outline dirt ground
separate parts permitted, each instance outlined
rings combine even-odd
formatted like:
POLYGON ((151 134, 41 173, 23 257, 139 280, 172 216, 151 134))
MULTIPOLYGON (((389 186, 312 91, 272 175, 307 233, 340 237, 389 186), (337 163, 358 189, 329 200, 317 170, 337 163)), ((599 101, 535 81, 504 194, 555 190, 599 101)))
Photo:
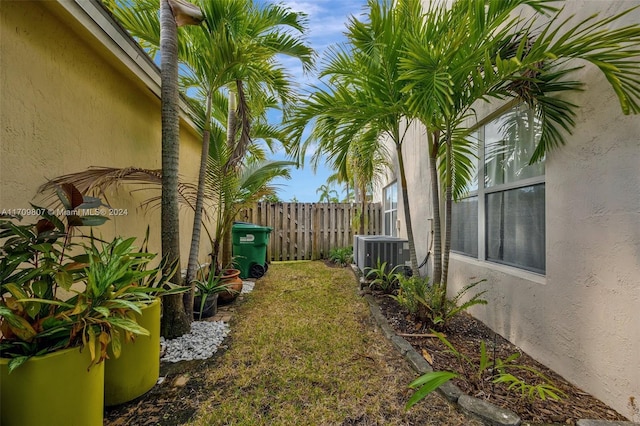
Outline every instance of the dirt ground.
MULTIPOLYGON (((213 357, 206 360, 198 360, 175 363, 161 363, 160 377, 165 379, 142 396, 130 402, 118 406, 106 408, 104 426, 148 426, 152 425, 173 426, 183 424, 190 420, 204 401, 208 398, 210 385, 206 379, 208 369, 214 366, 218 357, 222 355, 224 348, 220 349, 213 357)), ((227 340, 228 345, 231 340, 227 340)))

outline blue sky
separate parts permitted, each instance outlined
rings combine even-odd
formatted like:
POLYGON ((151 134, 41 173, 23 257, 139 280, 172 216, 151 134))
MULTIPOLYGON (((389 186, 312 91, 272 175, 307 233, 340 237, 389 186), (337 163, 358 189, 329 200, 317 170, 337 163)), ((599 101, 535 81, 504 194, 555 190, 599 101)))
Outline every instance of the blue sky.
MULTIPOLYGON (((317 0, 313 1, 297 0, 287 0, 277 2, 286 6, 293 10, 305 12, 308 16, 309 24, 309 31, 306 35, 307 39, 318 55, 318 64, 322 61, 323 53, 329 45, 345 41, 344 33, 346 23, 351 15, 360 15, 364 10, 366 0, 317 0)), ((320 195, 316 193, 317 188, 326 183, 327 179, 333 172, 322 164, 318 165, 318 170, 314 174, 309 161, 306 160, 304 169, 291 169, 292 180, 278 180, 278 197, 284 201, 291 201, 294 197, 301 202, 317 202, 320 195)), ((314 76, 304 76, 299 62, 284 60, 291 73, 301 83, 303 90, 305 85, 316 81, 314 76)), ((276 154, 274 159, 283 159, 283 154, 276 154)), ((308 152, 307 160, 313 152, 308 152)))

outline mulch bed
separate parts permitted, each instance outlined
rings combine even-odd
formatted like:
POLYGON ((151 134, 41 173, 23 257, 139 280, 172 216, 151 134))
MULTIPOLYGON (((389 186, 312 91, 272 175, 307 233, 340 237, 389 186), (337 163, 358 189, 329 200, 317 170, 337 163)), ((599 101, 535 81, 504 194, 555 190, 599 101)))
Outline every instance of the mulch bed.
MULTIPOLYGON (((515 353, 522 354, 515 363, 532 368, 548 377, 553 385, 567 395, 560 401, 523 398, 518 390, 507 390, 507 384, 492 384, 492 380, 485 375, 485 380, 478 380, 473 377, 477 369, 460 362, 439 339, 431 337, 403 337, 419 352, 431 357, 434 370, 457 372, 461 378, 454 379, 454 383, 466 394, 489 401, 495 405, 508 409, 518 414, 524 422, 539 423, 556 423, 574 425, 579 419, 628 420, 594 397, 571 384, 559 375, 533 359, 514 345, 495 333, 485 325, 468 314, 464 313, 453 319, 445 331, 446 338, 458 352, 470 358, 476 366, 480 357, 480 344, 484 340, 490 359, 498 358, 503 360, 515 353)), ((374 292, 375 297, 388 321, 397 333, 410 334, 429 334, 428 325, 416 323, 410 315, 391 298, 383 294, 374 292)), ((517 374, 510 372, 529 383, 535 383, 541 379, 534 374, 524 370, 518 370, 517 374)))
POLYGON ((134 400, 127 403, 105 408, 104 426, 173 426, 185 423, 191 420, 199 408, 208 398, 214 387, 207 379, 208 369, 214 368, 218 359, 230 343, 230 338, 227 338, 226 344, 211 358, 204 360, 184 361, 177 363, 161 363, 160 375, 164 380, 152 388, 149 392, 134 400))

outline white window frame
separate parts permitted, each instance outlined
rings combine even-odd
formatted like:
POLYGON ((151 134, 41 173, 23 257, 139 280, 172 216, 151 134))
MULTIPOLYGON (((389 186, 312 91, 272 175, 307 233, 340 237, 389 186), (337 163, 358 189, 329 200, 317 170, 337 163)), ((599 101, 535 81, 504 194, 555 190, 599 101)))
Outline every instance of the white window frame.
MULTIPOLYGON (((544 276, 546 272, 540 272, 523 266, 519 266, 487 259, 487 244, 486 225, 487 221, 486 200, 488 194, 504 192, 515 189, 523 188, 542 184, 546 184, 546 171, 541 175, 504 184, 495 185, 490 187, 485 187, 485 127, 494 120, 497 119, 512 109, 517 108, 519 105, 511 105, 508 107, 502 108, 487 117, 476 125, 474 132, 477 133, 477 141, 478 153, 476 166, 477 172, 477 185, 476 189, 469 191, 465 198, 477 197, 478 203, 478 215, 477 260, 484 261, 494 264, 517 269, 530 273, 544 276)), ((455 253, 470 258, 476 257, 464 252, 452 250, 455 253)))
POLYGON ((398 237, 398 231, 396 223, 397 222, 398 200, 398 188, 397 181, 395 181, 383 188, 383 234, 394 237, 398 237), (387 205, 387 195, 388 191, 393 191, 392 193, 393 197, 390 206, 387 205), (387 215, 389 215, 391 220, 389 222, 390 230, 387 229, 387 215), (395 199, 395 208, 392 207, 395 199), (394 217, 394 211, 395 213, 395 220, 394 217))

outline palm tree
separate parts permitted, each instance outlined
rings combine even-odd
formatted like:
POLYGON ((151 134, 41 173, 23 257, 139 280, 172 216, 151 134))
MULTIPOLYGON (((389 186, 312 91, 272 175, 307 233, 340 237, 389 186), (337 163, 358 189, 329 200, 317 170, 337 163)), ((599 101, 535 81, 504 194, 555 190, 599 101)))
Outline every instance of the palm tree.
POLYGON ((630 10, 599 21, 595 15, 573 26, 570 19, 560 21, 560 11, 543 0, 486 1, 480 8, 474 0, 458 0, 450 6, 432 3, 415 27, 407 45, 407 54, 402 63, 402 79, 407 83, 403 91, 408 94, 407 105, 412 117, 416 117, 426 126, 432 183, 434 227, 434 284, 446 288, 451 235, 451 207, 453 200, 460 196, 471 176, 471 147, 467 137, 471 131, 464 124, 476 102, 491 99, 514 99, 528 104, 541 122, 542 136, 530 162, 541 160, 547 151, 564 143, 563 131, 571 132, 576 106, 558 95, 582 89, 582 84, 570 78, 578 68, 571 66, 570 60, 579 59, 591 62, 604 74, 618 97, 624 114, 639 112, 640 84, 637 57, 640 45, 640 24, 617 29, 607 29, 630 10), (444 181, 445 222, 444 241, 441 237, 440 200, 440 181, 444 181), (534 17, 526 20, 515 15, 515 8, 527 5, 534 10, 534 17), (551 18, 541 25, 538 18, 543 14, 552 14, 551 18))
MULTIPOLYGON (((393 144, 397 158, 405 219, 409 242, 412 270, 417 276, 418 268, 410 212, 409 200, 402 148, 407 130, 412 120, 406 109, 407 94, 403 90, 406 83, 400 79, 400 64, 404 56, 406 35, 420 15, 409 8, 417 8, 415 2, 385 0, 379 1, 369 0, 367 17, 361 21, 354 17, 350 18, 347 28, 348 45, 334 46, 322 67, 321 76, 326 79, 326 85, 316 89, 294 114, 290 127, 292 135, 297 143, 290 146, 291 154, 299 156, 314 141, 319 141, 319 150, 340 163, 347 157, 352 141, 367 135, 366 139, 382 147, 379 139, 387 137, 393 144), (315 120, 313 130, 306 141, 301 140, 304 127, 315 120)), ((373 156, 366 159, 360 159, 373 162, 373 156)))
POLYGON ((205 183, 205 199, 212 201, 211 210, 215 216, 215 232, 210 236, 212 251, 212 264, 216 269, 231 262, 230 234, 231 226, 239 210, 257 201, 261 198, 275 194, 275 188, 270 185, 271 181, 278 177, 289 178, 288 167, 294 166, 295 162, 285 161, 266 161, 265 149, 276 141, 281 141, 284 133, 278 128, 266 123, 266 110, 275 105, 276 100, 254 102, 252 98, 248 99, 256 116, 252 118, 251 135, 252 139, 259 139, 267 142, 266 146, 249 145, 247 153, 241 163, 233 167, 229 167, 231 159, 235 153, 234 146, 230 146, 228 142, 229 131, 222 125, 229 122, 227 114, 234 110, 228 108, 228 98, 221 98, 223 104, 215 108, 214 120, 205 183))
POLYGON ((389 168, 389 153, 387 147, 379 141, 379 131, 369 129, 354 136, 347 148, 341 144, 335 144, 333 139, 329 138, 324 140, 321 150, 316 151, 312 158, 314 168, 321 161, 328 162, 337 171, 335 175, 351 174, 351 178, 354 183, 355 189, 359 196, 355 198, 360 203, 358 219, 358 233, 362 235, 365 231, 365 213, 367 209, 368 196, 374 184, 379 182, 389 168))
MULTIPOLYGON (((160 11, 160 49, 162 53, 161 64, 162 143, 162 189, 161 234, 162 254, 168 265, 180 264, 179 212, 178 199, 179 138, 179 113, 177 27, 181 24, 193 24, 202 20, 202 13, 198 8, 181 1, 162 0, 160 11)), ((165 298, 162 320, 163 335, 167 338, 175 338, 190 331, 190 319, 185 312, 180 295, 170 295, 165 298)), ((181 280, 180 274, 174 274, 172 282, 179 285, 181 280)))
POLYGON ((359 225, 358 234, 365 235, 365 211, 367 210, 368 196, 372 189, 374 184, 380 183, 382 178, 390 166, 389 153, 385 145, 379 143, 378 138, 378 132, 373 131, 365 132, 355 139, 349 148, 348 156, 354 176, 354 181, 360 195, 360 212, 358 221, 359 225))
MULTIPOLYGON (((227 145, 232 152, 224 169, 225 173, 239 167, 251 142, 250 134, 251 112, 248 99, 251 93, 263 92, 275 95, 284 105, 295 100, 289 79, 284 69, 275 59, 276 55, 287 55, 299 59, 306 72, 311 68, 313 52, 294 31, 301 35, 306 29, 305 15, 276 5, 256 6, 252 0, 201 0, 197 2, 205 13, 205 24, 200 28, 190 29, 180 41, 180 57, 188 67, 189 75, 183 78, 184 85, 198 88, 205 106, 203 125, 203 135, 198 187, 186 281, 191 284, 197 270, 204 199, 206 170, 212 121, 212 102, 221 90, 228 94, 227 145)), ((115 14, 133 34, 153 49, 158 39, 157 28, 155 24, 157 0, 146 0, 137 4, 113 5, 115 14)), ((187 298, 187 311, 191 310, 191 298, 187 298)), ((260 97, 253 96, 254 101, 260 97)))
POLYGON ((333 200, 338 199, 338 194, 336 190, 331 188, 330 184, 323 184, 316 190, 316 194, 320 193, 319 202, 328 202, 326 203, 334 202, 333 200))
MULTIPOLYGON (((243 0, 201 1, 207 19, 205 32, 193 32, 187 51, 186 60, 193 71, 194 80, 206 91, 206 103, 205 126, 211 126, 211 101, 213 94, 225 85, 228 91, 227 147, 231 150, 226 163, 220 171, 225 174, 235 172, 244 158, 250 143, 250 111, 246 90, 252 93, 263 91, 277 95, 285 104, 295 98, 283 67, 277 65, 273 58, 280 53, 300 59, 305 69, 310 69, 312 58, 312 50, 304 44, 300 38, 293 35, 290 30, 295 30, 301 34, 305 29, 304 16, 274 5, 257 8, 252 1, 243 0)), ((207 158, 209 154, 208 137, 203 136, 203 142, 197 200, 186 279, 189 284, 194 279, 198 263, 198 255, 207 158)), ((225 242, 230 243, 230 235, 227 231, 223 237, 225 242)), ((205 127, 205 136, 209 134, 211 128, 205 127)), ((230 256, 229 250, 224 250, 225 256, 230 256)), ((187 301, 187 310, 192 305, 187 301)))
POLYGON ((347 203, 352 202, 352 193, 351 191, 352 187, 353 179, 351 175, 351 171, 349 165, 344 169, 339 169, 327 178, 327 184, 336 184, 340 185, 344 184, 345 190, 345 196, 342 202, 347 203))

